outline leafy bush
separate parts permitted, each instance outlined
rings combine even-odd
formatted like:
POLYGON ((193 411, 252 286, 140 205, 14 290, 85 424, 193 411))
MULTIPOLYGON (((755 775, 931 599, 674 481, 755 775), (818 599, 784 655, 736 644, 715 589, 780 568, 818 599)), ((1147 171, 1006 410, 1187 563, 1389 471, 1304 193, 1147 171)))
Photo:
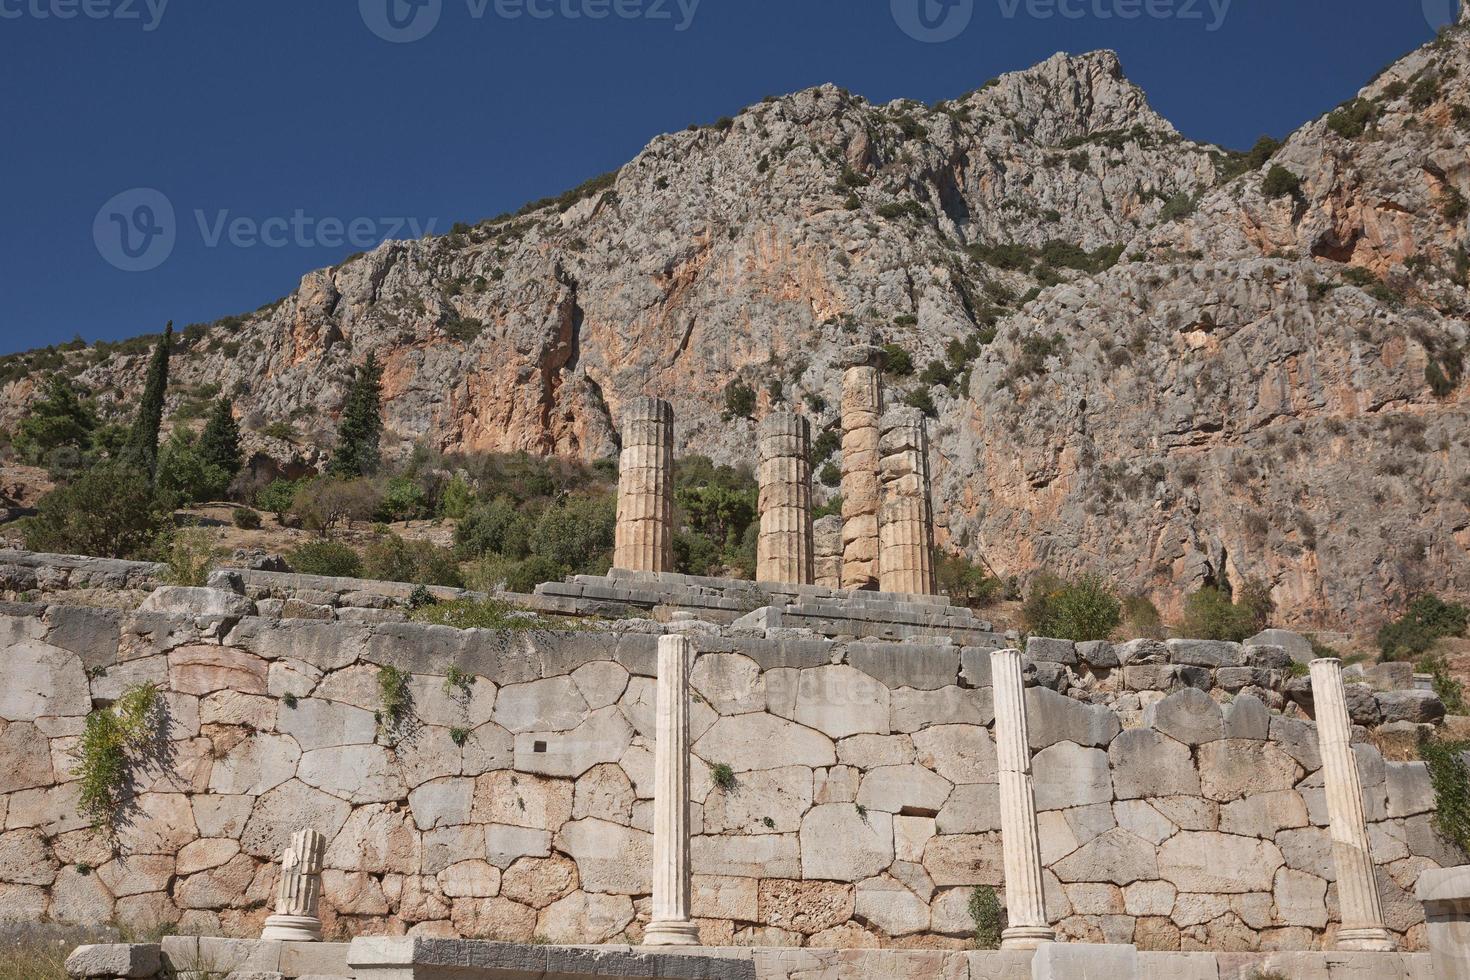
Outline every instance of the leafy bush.
POLYGON ((842 477, 840 468, 834 463, 829 462, 822 466, 819 475, 819 479, 822 484, 829 487, 836 487, 840 485, 842 477))
POLYGON ((475 505, 456 528, 455 541, 461 555, 469 557, 497 554, 512 558, 522 558, 529 554, 531 525, 509 496, 500 496, 489 502, 475 505))
POLYGON ((71 448, 79 455, 92 448, 92 437, 99 424, 96 414, 88 403, 79 398, 69 381, 62 374, 54 374, 47 381, 44 395, 33 404, 26 416, 18 425, 14 438, 14 449, 23 461, 33 464, 43 464, 55 449, 64 447, 71 448))
POLYGON ((1003 589, 1002 583, 988 572, 986 568, 959 554, 937 554, 935 562, 935 574, 940 589, 952 599, 963 605, 978 608, 989 604, 998 598, 1003 589))
POLYGON ((166 556, 167 571, 166 578, 168 584, 189 587, 204 587, 218 554, 210 534, 201 528, 190 528, 178 532, 174 535, 166 556))
POLYGON ((737 378, 727 386, 724 393, 725 408, 724 417, 728 420, 736 418, 750 418, 754 413, 756 406, 756 394, 752 388, 737 378))
POLYGON ((1185 615, 1180 627, 1185 636, 1195 639, 1241 642, 1257 632, 1255 614, 1251 608, 1234 603, 1229 594, 1215 587, 1205 587, 1188 597, 1185 603, 1185 615))
POLYGON ((470 484, 459 475, 455 475, 444 489, 440 499, 438 512, 440 517, 456 519, 463 519, 475 504, 475 496, 470 484))
POLYGON ((174 507, 182 507, 197 503, 219 500, 227 496, 233 473, 209 461, 199 449, 191 434, 186 429, 175 429, 159 451, 157 471, 155 481, 160 497, 174 507))
POLYGON ((548 558, 538 555, 533 555, 511 566, 506 572, 505 581, 506 590, 513 593, 526 594, 533 593, 538 585, 548 582, 562 581, 569 571, 548 558))
POLYGON ((258 507, 274 514, 278 521, 284 520, 293 505, 299 485, 295 482, 277 478, 256 494, 255 502, 258 507))
POLYGON ((159 504, 146 472, 122 463, 110 462, 95 466, 40 500, 37 515, 25 523, 24 534, 27 550, 110 558, 133 559, 148 558, 169 520, 168 510, 159 504))
POLYGON ((914 374, 914 366, 911 354, 903 347, 895 343, 888 343, 882 347, 885 357, 884 371, 895 377, 906 377, 914 374))
POLYGON ((395 533, 379 536, 365 547, 362 556, 362 568, 364 577, 377 580, 459 588, 463 587, 463 579, 452 551, 422 540, 406 540, 395 533))
POLYGON ((1378 119, 1378 108, 1373 102, 1357 98, 1337 109, 1328 116, 1327 125, 1334 132, 1347 139, 1357 139, 1378 119))
POLYGON ((323 540, 306 542, 292 550, 287 557, 292 569, 300 574, 347 578, 360 578, 362 574, 362 561, 357 552, 348 545, 338 542, 323 540))
POLYGON ((1289 170, 1279 165, 1273 165, 1263 181, 1262 192, 1269 198, 1274 199, 1284 197, 1296 198, 1301 195, 1302 185, 1301 178, 1289 170))
POLYGON ((574 497, 544 510, 530 533, 530 545, 532 553, 548 559, 558 565, 574 571, 602 571, 608 567, 616 529, 616 498, 611 496, 574 497))
POLYGON ((1455 603, 1448 603, 1435 596, 1425 595, 1413 600, 1400 618, 1383 626, 1376 637, 1383 657, 1388 660, 1403 660, 1422 654, 1428 651, 1439 638, 1465 636, 1470 613, 1465 606, 1455 603))
POLYGON ((1470 851, 1470 774, 1464 760, 1464 753, 1470 749, 1470 742, 1450 742, 1437 739, 1426 739, 1419 745, 1420 758, 1427 764, 1435 796, 1435 826, 1445 838, 1455 843, 1462 852, 1470 851))
POLYGON ((410 476, 397 476, 388 480, 383 490, 376 516, 379 520, 389 523, 420 519, 428 516, 427 495, 421 485, 410 476))
POLYGON ((1433 690, 1445 706, 1446 712, 1453 715, 1464 715, 1468 712, 1463 684, 1455 679, 1451 672, 1448 662, 1443 655, 1432 655, 1421 659, 1415 667, 1418 672, 1431 675, 1433 679, 1433 690))
POLYGON ((289 513, 306 528, 327 537, 339 524, 371 521, 378 512, 381 502, 379 491, 369 480, 323 477, 298 486, 289 513))
POLYGON ((1000 948, 1005 916, 994 887, 988 886, 974 888, 967 907, 975 926, 974 934, 976 949, 995 950, 1000 948))
POLYGON ((1161 615, 1152 600, 1142 595, 1125 596, 1122 601, 1122 611, 1125 635, 1134 638, 1162 639, 1165 635, 1161 615))
POLYGON ((716 574, 722 562, 723 548, 706 535, 695 531, 681 530, 674 535, 674 548, 675 570, 682 574, 705 576, 716 574))
POLYGON ((1083 575, 1071 581, 1065 581, 1049 573, 1043 573, 1034 581, 1022 610, 1022 617, 1028 632, 1033 635, 1079 642, 1107 639, 1121 622, 1121 605, 1113 589, 1100 575, 1083 575))
POLYGON ((906 406, 917 409, 927 416, 933 418, 937 418, 938 412, 929 388, 917 388, 906 395, 903 402, 906 406))
POLYGON ((248 508, 235 508, 232 514, 232 522, 237 529, 246 530, 259 530, 262 525, 262 519, 259 513, 248 508))

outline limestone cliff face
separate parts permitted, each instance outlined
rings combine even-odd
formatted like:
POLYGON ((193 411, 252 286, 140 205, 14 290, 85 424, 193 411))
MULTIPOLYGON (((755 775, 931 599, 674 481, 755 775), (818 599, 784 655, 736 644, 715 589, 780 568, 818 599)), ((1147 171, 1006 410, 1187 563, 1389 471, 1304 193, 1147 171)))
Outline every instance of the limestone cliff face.
MULTIPOLYGON (((645 393, 674 402, 680 451, 753 462, 755 422, 722 419, 726 386, 738 379, 757 391, 759 419, 778 400, 802 407, 818 434, 837 425, 843 347, 876 340, 903 345, 921 368, 955 341, 995 338, 949 388, 934 386, 933 458, 940 543, 984 553, 1004 573, 1097 566, 1163 599, 1217 575, 1269 577, 1291 619, 1376 617, 1413 584, 1470 591, 1462 403, 1457 370, 1444 398, 1431 393, 1424 370, 1431 355, 1447 365, 1464 342, 1463 229, 1450 188, 1470 194, 1462 116, 1470 74, 1445 70, 1466 61, 1466 40, 1459 34, 1396 65, 1366 92, 1382 104, 1377 127, 1350 141, 1316 122, 1295 135, 1274 161, 1302 177, 1300 200, 1264 196, 1264 170, 1226 181, 1228 158, 1217 148, 1188 141, 1151 109, 1110 52, 1056 57, 949 103, 873 105, 829 85, 765 102, 715 126, 659 137, 616 174, 552 204, 437 238, 394 243, 305 277, 296 293, 237 322, 214 328, 179 358, 176 389, 211 381, 235 392, 250 431, 290 418, 306 442, 329 445, 351 365, 373 350, 384 364, 389 437, 448 450, 517 450, 594 457, 612 454, 622 405, 645 393), (1343 283, 1347 264, 1387 277, 1404 298, 1343 283), (1426 106, 1422 78, 1445 76, 1426 106)), ((136 357, 89 366, 78 377, 125 407, 142 369, 136 357)), ((26 378, 5 388, 0 423, 12 421, 31 391, 26 378)), ((911 378, 889 380, 894 402, 920 385, 911 378)), ((254 434, 253 443, 281 457, 291 449, 254 434)))

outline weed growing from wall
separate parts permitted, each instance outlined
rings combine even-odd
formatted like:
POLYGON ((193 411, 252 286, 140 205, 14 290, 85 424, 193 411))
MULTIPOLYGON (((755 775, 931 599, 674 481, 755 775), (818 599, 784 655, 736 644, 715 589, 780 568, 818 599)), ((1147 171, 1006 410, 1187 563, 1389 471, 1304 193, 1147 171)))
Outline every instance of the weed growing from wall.
POLYGON ((732 767, 725 763, 718 763, 709 766, 711 777, 715 784, 723 790, 730 790, 736 785, 736 776, 732 767))
POLYGON ((1462 852, 1470 853, 1470 773, 1461 754, 1470 749, 1470 742, 1452 742, 1428 739, 1420 743, 1419 756, 1428 766, 1436 801, 1435 826, 1444 837, 1458 846, 1462 852))
POLYGON ((80 782, 78 812, 90 820, 94 828, 114 838, 118 819, 130 789, 136 769, 159 758, 164 740, 165 714, 157 686, 151 683, 128 689, 111 707, 95 710, 87 717, 81 740, 75 752, 78 762, 74 774, 80 782))
POLYGON ((1000 949, 1004 919, 1004 913, 994 888, 987 886, 974 888, 967 908, 975 925, 974 935, 976 948, 986 950, 1000 949))
POLYGON ((385 665, 379 669, 378 680, 380 706, 375 715, 380 736, 390 745, 397 745, 413 732, 413 699, 409 686, 410 674, 390 665, 385 665))

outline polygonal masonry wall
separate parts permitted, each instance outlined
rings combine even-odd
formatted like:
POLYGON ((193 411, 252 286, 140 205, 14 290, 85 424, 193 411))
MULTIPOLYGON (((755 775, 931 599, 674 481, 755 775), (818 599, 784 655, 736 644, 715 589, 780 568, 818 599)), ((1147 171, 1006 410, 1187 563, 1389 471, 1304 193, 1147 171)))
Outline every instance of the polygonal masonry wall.
MULTIPOLYGON (((275 894, 275 861, 292 832, 311 826, 327 836, 321 911, 328 936, 399 927, 420 934, 579 943, 640 940, 651 909, 656 624, 629 622, 622 633, 502 634, 402 624, 210 619, 160 613, 120 614, 111 628, 74 629, 76 609, 9 606, 0 611, 0 649, 8 679, 0 693, 0 899, 13 921, 176 923, 181 930, 258 936, 275 894), (171 763, 142 773, 119 837, 128 859, 116 859, 78 813, 71 754, 91 705, 150 680, 165 690, 171 763), (413 721, 396 741, 379 732, 381 665, 409 670, 413 721), (446 685, 451 664, 477 679, 469 686, 446 685)), ((975 885, 1003 885, 988 650, 723 635, 697 628, 691 682, 693 915, 705 944, 966 946, 974 927, 967 909, 975 885), (712 766, 728 766, 732 781, 718 786, 712 766)), ((1166 948, 1312 948, 1332 938, 1337 902, 1316 728, 1243 695, 1224 705, 1191 688, 1124 715, 1033 686, 1026 694, 1047 913, 1063 938, 1166 948)), ((1404 950, 1422 949, 1423 912, 1411 893, 1421 871, 1463 861, 1432 829, 1433 796, 1423 764, 1391 762, 1367 744, 1354 745, 1385 922, 1404 950)))

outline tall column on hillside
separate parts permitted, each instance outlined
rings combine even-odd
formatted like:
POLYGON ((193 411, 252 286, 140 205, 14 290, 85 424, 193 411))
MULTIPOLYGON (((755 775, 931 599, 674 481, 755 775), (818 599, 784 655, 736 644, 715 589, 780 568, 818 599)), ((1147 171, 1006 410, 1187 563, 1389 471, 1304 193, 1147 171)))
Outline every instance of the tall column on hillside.
POLYGON ((699 945, 698 927, 690 920, 691 890, 689 802, 690 804, 689 675, 692 645, 686 636, 672 635, 659 638, 655 733, 653 880, 652 920, 644 931, 644 946, 699 945))
POLYGON ((879 514, 879 553, 880 585, 881 591, 925 595, 935 592, 933 560, 933 535, 928 466, 928 449, 925 419, 920 410, 907 408, 893 411, 884 416, 880 450, 881 503, 879 514))
POLYGON ((1386 929, 1368 840, 1360 777, 1350 742, 1351 726, 1339 661, 1335 659, 1317 659, 1310 664, 1314 709, 1318 731, 1334 861, 1336 865, 1341 924, 1335 943, 1339 949, 1362 951, 1394 951, 1396 944, 1386 929))
POLYGON ((844 589, 877 589, 879 580, 879 539, 878 516, 880 503, 879 464, 880 421, 882 396, 881 377, 883 351, 875 347, 855 347, 844 352, 841 362, 846 369, 843 379, 841 411, 842 431, 843 564, 841 584, 844 589))
POLYGON ((651 398, 637 398, 627 406, 622 433, 614 567, 630 571, 655 572, 673 571, 673 409, 668 402, 651 398))
POLYGON ((1006 902, 1009 926, 1002 934, 1002 949, 1033 949, 1056 938, 1046 914, 1022 669, 1022 657, 1018 650, 1001 650, 991 654, 995 716, 994 732, 996 743, 1006 902))
POLYGON ((756 576, 758 581, 803 585, 814 584, 814 551, 811 505, 810 427, 807 419, 789 411, 772 412, 759 427, 759 504, 760 524, 756 576))

